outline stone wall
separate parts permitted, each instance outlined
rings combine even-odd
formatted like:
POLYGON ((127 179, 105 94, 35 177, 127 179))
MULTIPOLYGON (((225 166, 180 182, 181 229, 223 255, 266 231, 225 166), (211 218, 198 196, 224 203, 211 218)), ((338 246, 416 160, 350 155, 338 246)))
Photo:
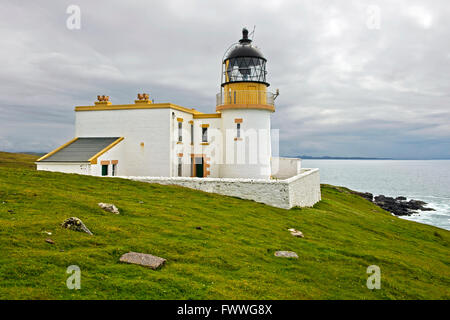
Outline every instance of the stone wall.
POLYGON ((150 183, 155 183, 167 185, 177 185, 207 192, 242 198, 252 200, 272 206, 287 209, 289 209, 295 206, 308 207, 312 206, 321 199, 320 190, 320 178, 318 169, 302 169, 300 173, 288 179, 283 180, 271 179, 242 179, 220 178, 197 178, 175 177, 120 177, 133 180, 150 183))

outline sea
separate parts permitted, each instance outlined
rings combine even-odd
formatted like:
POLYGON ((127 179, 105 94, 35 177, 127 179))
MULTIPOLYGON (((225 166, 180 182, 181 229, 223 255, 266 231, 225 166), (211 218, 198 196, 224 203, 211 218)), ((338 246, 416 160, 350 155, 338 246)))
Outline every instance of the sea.
POLYGON ((302 168, 320 168, 321 183, 347 187, 353 190, 371 193, 375 196, 380 194, 393 197, 404 196, 410 199, 422 200, 428 203, 427 207, 431 207, 437 211, 420 211, 410 216, 405 216, 401 218, 435 226, 443 229, 450 230, 450 160, 326 160, 306 159, 302 161, 302 168))

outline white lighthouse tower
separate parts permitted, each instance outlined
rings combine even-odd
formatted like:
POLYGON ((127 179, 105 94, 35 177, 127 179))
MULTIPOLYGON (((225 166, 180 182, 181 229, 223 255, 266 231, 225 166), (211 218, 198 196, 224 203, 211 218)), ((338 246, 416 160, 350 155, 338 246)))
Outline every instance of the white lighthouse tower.
POLYGON ((224 138, 224 163, 221 167, 221 176, 239 178, 269 179, 271 175, 271 136, 270 132, 271 126, 271 114, 275 111, 274 102, 275 95, 267 90, 269 84, 266 80, 266 59, 258 48, 252 45, 252 40, 248 38, 248 30, 244 28, 242 34, 242 39, 226 53, 223 63, 221 91, 217 96, 217 104, 216 111, 221 113, 222 124, 221 128, 224 138))

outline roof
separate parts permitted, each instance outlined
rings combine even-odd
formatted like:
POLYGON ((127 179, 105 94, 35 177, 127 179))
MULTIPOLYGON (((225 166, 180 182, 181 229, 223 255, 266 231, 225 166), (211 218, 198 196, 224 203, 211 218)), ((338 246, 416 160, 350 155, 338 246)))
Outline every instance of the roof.
POLYGON ((241 57, 254 57, 266 60, 260 50, 253 46, 249 44, 241 44, 237 45, 230 51, 225 59, 225 61, 229 59, 241 57))
POLYGON ((81 138, 76 138, 70 141, 37 160, 39 162, 89 162, 92 164, 97 164, 97 158, 124 139, 120 137, 83 137, 81 138))
POLYGON ((243 57, 254 57, 262 59, 266 61, 265 57, 263 55, 260 50, 252 45, 252 40, 248 38, 248 31, 245 27, 242 31, 243 37, 239 40, 239 44, 238 44, 229 52, 227 56, 224 60, 225 61, 229 59, 243 57))

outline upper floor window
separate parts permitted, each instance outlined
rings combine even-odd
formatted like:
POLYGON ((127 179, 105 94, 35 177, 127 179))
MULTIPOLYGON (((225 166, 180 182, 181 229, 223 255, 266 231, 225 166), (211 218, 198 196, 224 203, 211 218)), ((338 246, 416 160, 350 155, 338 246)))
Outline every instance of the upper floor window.
POLYGON ((208 128, 206 127, 202 127, 202 142, 208 142, 208 128))
POLYGON ((190 127, 191 135, 191 144, 194 144, 194 126, 192 122, 190 127))
POLYGON ((239 138, 241 137, 241 123, 237 123, 236 130, 237 128, 236 137, 239 138))
POLYGON ((182 142, 182 122, 178 122, 178 142, 182 142))

